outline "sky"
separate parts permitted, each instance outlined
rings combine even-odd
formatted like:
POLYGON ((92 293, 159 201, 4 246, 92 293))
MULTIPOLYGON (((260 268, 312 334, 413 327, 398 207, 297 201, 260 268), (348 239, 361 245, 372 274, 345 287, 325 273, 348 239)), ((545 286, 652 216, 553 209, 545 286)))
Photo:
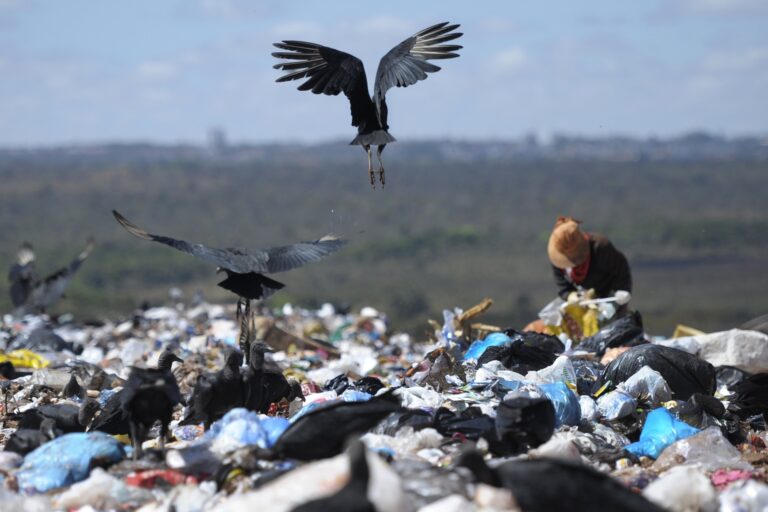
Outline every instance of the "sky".
POLYGON ((397 138, 508 139, 532 133, 545 137, 558 133, 589 135, 671 136, 698 129, 730 136, 768 133, 768 0, 593 0, 586 2, 543 0, 539 2, 490 1, 336 0, 323 2, 281 0, 0 0, 0 147, 112 142, 204 143, 210 127, 221 127, 233 142, 316 142, 354 138, 347 99, 296 91, 297 82, 276 84, 272 43, 284 39, 309 40, 352 53, 365 62, 370 88, 379 59, 393 46, 424 27, 444 20, 462 24, 461 58, 438 62, 444 69, 411 87, 388 92, 390 132, 397 138))

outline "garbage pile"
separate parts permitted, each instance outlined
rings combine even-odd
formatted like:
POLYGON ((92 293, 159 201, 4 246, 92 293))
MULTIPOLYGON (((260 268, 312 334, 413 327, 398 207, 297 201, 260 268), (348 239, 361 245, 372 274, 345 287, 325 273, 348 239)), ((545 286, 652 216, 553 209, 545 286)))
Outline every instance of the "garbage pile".
POLYGON ((297 510, 455 511, 476 510, 764 510, 768 507, 766 414, 768 410, 768 334, 742 330, 666 339, 646 335, 639 313, 625 316, 576 341, 569 337, 501 328, 476 322, 491 303, 490 299, 468 310, 445 311, 443 322, 430 322, 433 332, 422 339, 392 330, 385 314, 368 307, 354 313, 326 304, 314 311, 291 307, 257 311, 253 338, 243 354, 240 324, 233 309, 205 303, 145 309, 126 321, 82 324, 39 316, 5 317, 0 332, 0 377, 2 421, 0 432, 0 500, 5 510, 109 510, 174 511, 297 510))

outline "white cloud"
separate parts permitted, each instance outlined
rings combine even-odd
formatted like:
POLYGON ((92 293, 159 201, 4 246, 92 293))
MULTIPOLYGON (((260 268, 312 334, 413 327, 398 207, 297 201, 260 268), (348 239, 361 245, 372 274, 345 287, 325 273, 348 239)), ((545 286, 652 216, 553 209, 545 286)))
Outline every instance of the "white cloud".
POLYGON ((140 64, 137 69, 137 74, 141 79, 154 80, 168 80, 173 78, 177 75, 178 71, 177 67, 171 63, 159 61, 148 61, 140 64))
POLYGON ((528 56, 525 51, 518 47, 513 47, 499 52, 493 56, 492 61, 493 68, 500 71, 509 72, 515 72, 524 66, 528 61, 528 56))
POLYGON ((718 14, 737 14, 753 12, 766 9, 766 2, 763 0, 684 0, 684 4, 687 9, 694 12, 718 14))
POLYGON ((717 72, 740 72, 749 71, 760 72, 768 67, 768 47, 757 47, 742 51, 716 52, 708 56, 703 63, 703 68, 708 71, 717 72))

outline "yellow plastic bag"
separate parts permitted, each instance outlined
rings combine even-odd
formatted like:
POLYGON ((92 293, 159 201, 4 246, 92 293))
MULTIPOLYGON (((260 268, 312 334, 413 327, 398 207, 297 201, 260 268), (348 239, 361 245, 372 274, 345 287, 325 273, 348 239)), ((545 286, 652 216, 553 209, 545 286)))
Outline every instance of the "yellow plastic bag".
POLYGON ((34 352, 27 349, 19 349, 7 353, 3 352, 0 352, 0 362, 11 362, 15 367, 26 368, 39 369, 47 367, 50 364, 49 361, 34 352))
POLYGON ((577 343, 584 338, 594 335, 599 330, 598 319, 598 309, 583 307, 577 304, 568 304, 562 312, 563 320, 559 326, 546 325, 546 330, 548 334, 557 335, 564 333, 572 340, 577 343))

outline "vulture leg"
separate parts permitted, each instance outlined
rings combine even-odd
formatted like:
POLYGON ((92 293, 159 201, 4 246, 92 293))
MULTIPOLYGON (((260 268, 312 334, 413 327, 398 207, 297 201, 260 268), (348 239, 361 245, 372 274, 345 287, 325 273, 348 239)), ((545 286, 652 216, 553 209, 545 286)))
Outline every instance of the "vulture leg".
POLYGON ((370 178, 370 182, 373 189, 375 189, 375 176, 373 167, 372 162, 372 153, 370 145, 364 145, 363 148, 366 151, 368 159, 368 170, 370 178))
POLYGON ((241 330, 239 339, 239 343, 241 350, 245 356, 246 364, 249 364, 250 354, 251 330, 252 326, 251 311, 251 307, 250 300, 241 297, 238 301, 238 314, 241 324, 241 330))
POLYGON ((383 162, 382 157, 382 153, 387 144, 383 144, 378 146, 377 151, 377 155, 379 163, 379 176, 382 187, 384 187, 385 183, 385 171, 383 162))
POLYGON ((139 429, 136 423, 132 419, 129 424, 130 430, 130 436, 132 441, 133 449, 133 460, 135 461, 141 458, 142 452, 142 443, 138 436, 138 431, 139 429))

